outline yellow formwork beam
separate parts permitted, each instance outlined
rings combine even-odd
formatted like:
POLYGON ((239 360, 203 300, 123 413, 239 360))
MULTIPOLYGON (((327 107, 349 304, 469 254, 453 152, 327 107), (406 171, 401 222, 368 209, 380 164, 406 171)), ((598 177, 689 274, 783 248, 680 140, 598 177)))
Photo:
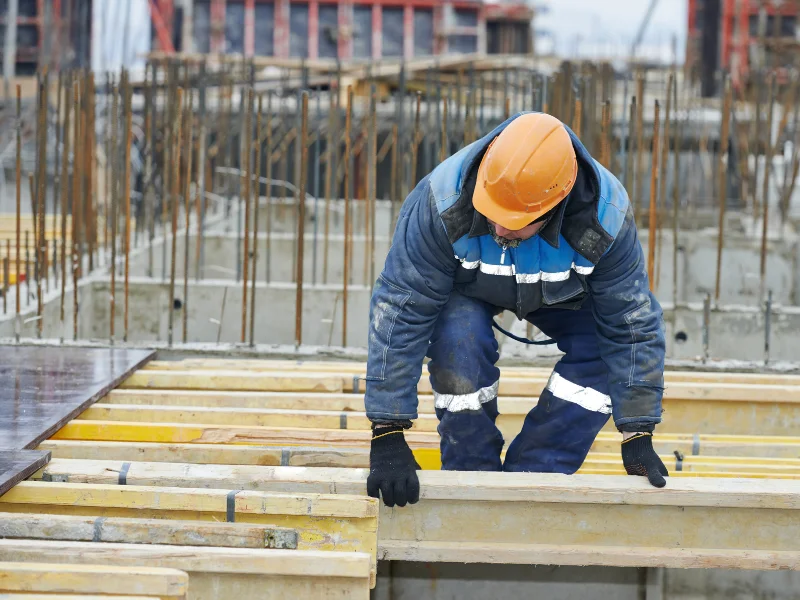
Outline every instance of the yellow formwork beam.
MULTIPOLYGON (((231 392, 149 390, 114 390, 98 405, 82 415, 83 419, 142 421, 146 412, 133 410, 134 406, 154 407, 152 422, 162 422, 172 410, 166 407, 193 407, 185 412, 186 418, 176 418, 174 422, 221 424, 220 419, 228 418, 227 424, 266 424, 259 413, 247 413, 242 411, 291 411, 298 417, 283 421, 286 426, 367 429, 370 425, 364 414, 364 398, 361 394, 335 393, 231 392), (132 411, 123 419, 121 405, 132 411), (329 411, 328 415, 308 413, 304 411, 329 411), (214 411, 226 413, 227 417, 219 416, 214 411), (248 422, 246 414, 255 419, 248 422), (109 415, 100 413, 102 407, 109 415), (118 407, 111 411, 109 404, 118 407), (344 414, 335 415, 334 410, 344 414)), ((668 396, 663 401, 664 412, 658 433, 693 433, 745 435, 792 435, 800 429, 800 403, 782 400, 781 396, 771 401, 746 402, 740 400, 678 399, 668 396)), ((498 401, 499 416, 496 423, 508 441, 521 430, 525 416, 537 404, 538 398, 500 397, 498 401)), ((418 431, 434 431, 438 422, 435 417, 433 395, 420 395, 419 403, 420 418, 414 423, 418 431)), ((605 431, 616 431, 612 420, 605 425, 605 431)), ((265 412, 263 419, 270 419, 265 412)))
POLYGON ((297 391, 314 392, 343 392, 343 378, 322 374, 321 375, 311 374, 300 378, 278 372, 218 371, 203 374, 191 371, 155 371, 139 370, 128 377, 121 385, 122 389, 153 388, 166 388, 204 390, 208 389, 297 391))
MULTIPOLYGON (((199 522, 173 521, 157 519, 84 517, 67 515, 0 513, 0 531, 5 539, 32 539, 156 544, 171 545, 226 547, 239 548, 297 548, 297 531, 290 529, 241 523, 199 522)), ((33 476, 41 478, 41 474, 33 476)))
MULTIPOLYGON (((742 479, 671 478, 666 488, 656 490, 642 477, 508 473, 424 472, 419 474, 423 500, 402 510, 382 508, 378 535, 381 558, 457 562, 559 563, 557 558, 542 560, 543 549, 570 549, 591 564, 615 564, 610 557, 636 550, 633 555, 649 566, 677 567, 800 568, 800 481, 764 480, 756 484, 742 479), (669 527, 648 528, 654 522, 669 523, 669 527), (689 554, 697 562, 688 565, 689 554)), ((261 487, 314 486, 339 493, 356 494, 364 492, 368 470, 341 469, 249 468, 242 471, 230 466, 226 484, 255 482, 261 487)), ((223 485, 223 471, 210 478, 213 485, 223 485)), ((76 487, 99 488, 104 486, 76 483, 76 487)), ((173 477, 192 477, 177 470, 173 477)), ((165 470, 169 465, 157 464, 151 468, 165 470)))
POLYGON ((371 574, 370 555, 359 552, 321 552, 317 551, 166 546, 158 545, 0 539, 0 560, 12 560, 18 562, 48 562, 64 564, 99 563, 120 566, 162 566, 183 570, 189 574, 191 598, 230 600, 284 600, 288 598, 339 598, 351 600, 368 600, 371 574))
POLYGON ((77 595, 73 594, 51 594, 29 593, 6 593, 0 592, 0 600, 111 600, 162 600, 154 596, 109 595, 81 594, 77 595))
POLYGON ((0 562, 0 592, 26 592, 49 593, 92 594, 112 596, 131 595, 153 596, 165 600, 185 600, 187 596, 189 578, 185 572, 173 569, 149 567, 123 567, 103 565, 67 565, 44 563, 0 562))
MULTIPOLYGON (((47 440, 40 445, 39 449, 51 452, 53 459, 46 469, 53 469, 60 464, 59 459, 98 460, 113 460, 127 462, 157 462, 226 465, 369 468, 369 448, 289 447, 266 447, 202 444, 176 444, 47 440)), ((680 468, 687 472, 711 472, 719 474, 733 472, 785 473, 790 474, 800 471, 800 458, 773 458, 701 455, 697 456, 685 455, 680 462, 680 468)), ((620 452, 601 452, 591 451, 584 466, 620 466, 620 452)), ((415 449, 414 453, 422 468, 427 470, 440 468, 439 452, 435 449, 415 449)), ((673 453, 662 453, 661 457, 671 472, 678 470, 678 460, 673 453)), ((41 478, 42 469, 35 477, 41 478)))
MULTIPOLYGON (((135 442, 221 444, 240 444, 264 446, 288 446, 369 447, 372 432, 363 430, 341 430, 302 428, 224 426, 171 423, 160 424, 80 420, 76 418, 52 436, 54 440, 118 441, 135 442)), ((659 453, 669 454, 677 451, 685 455, 749 456, 776 458, 800 458, 800 437, 675 434, 654 435, 654 445, 659 453)), ((413 449, 438 449, 440 444, 439 434, 432 432, 416 432, 412 430, 406 433, 406 438, 413 449)), ((598 452, 619 452, 621 437, 619 433, 600 432, 591 449, 598 452)))
MULTIPOLYGON (((278 371, 289 373, 328 373, 363 377, 366 373, 366 364, 352 361, 304 361, 261 359, 222 359, 201 358, 173 361, 152 361, 145 366, 143 370, 179 370, 183 371, 196 370, 253 370, 278 371)), ((737 373, 702 371, 688 371, 666 370, 665 375, 665 382, 674 382, 764 384, 791 384, 800 385, 800 375, 775 373, 737 373)), ((552 371, 550 367, 519 367, 501 366, 501 377, 548 379, 552 371)), ((428 375, 423 369, 423 379, 428 375)))
MULTIPOLYGON (((122 389, 146 389, 299 392, 340 392, 353 390, 353 378, 331 374, 305 373, 292 375, 286 373, 239 370, 191 370, 181 371, 144 369, 132 374, 122 385, 122 389)), ((800 402, 800 385, 788 384, 746 384, 709 381, 704 383, 681 381, 667 382, 665 393, 668 398, 691 400, 695 399, 712 400, 735 400, 751 402, 767 401, 800 402)), ((547 380, 520 377, 503 377, 499 384, 499 396, 529 397, 541 395, 547 380)), ((429 379, 423 377, 418 384, 418 392, 425 394, 432 393, 429 379)))
MULTIPOLYGON (((6 512, 131 518, 237 522, 277 526, 298 530, 298 549, 369 552, 374 556, 376 546, 375 533, 377 526, 377 500, 364 496, 343 496, 293 493, 289 494, 269 493, 238 489, 228 490, 220 489, 156 488, 141 486, 86 485, 66 483, 29 481, 18 484, 0 498, 0 511, 6 512)), ((199 477, 196 483, 206 485, 205 477, 199 477)))

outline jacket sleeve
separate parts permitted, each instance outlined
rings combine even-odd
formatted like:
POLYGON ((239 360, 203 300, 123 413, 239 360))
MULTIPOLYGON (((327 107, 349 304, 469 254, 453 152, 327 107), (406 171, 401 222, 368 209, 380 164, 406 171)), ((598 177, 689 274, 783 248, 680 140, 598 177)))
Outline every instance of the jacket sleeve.
POLYGON ((608 384, 615 424, 620 431, 653 431, 654 426, 661 421, 661 406, 664 384, 665 335, 662 309, 650 290, 641 246, 638 238, 632 211, 628 206, 622 226, 610 248, 605 253, 587 280, 592 298, 601 355, 609 371, 608 384))
POLYGON ((418 185, 405 202, 399 215, 392 243, 382 272, 377 281, 371 298, 365 404, 367 417, 374 422, 387 421, 405 421, 417 418, 417 385, 435 322, 451 291, 455 272, 458 264, 432 197, 426 177, 418 185))

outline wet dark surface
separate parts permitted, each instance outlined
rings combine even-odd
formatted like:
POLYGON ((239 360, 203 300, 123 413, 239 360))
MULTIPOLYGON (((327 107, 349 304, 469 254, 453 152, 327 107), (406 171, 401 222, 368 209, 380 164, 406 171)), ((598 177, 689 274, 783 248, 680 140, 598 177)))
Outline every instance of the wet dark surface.
POLYGON ((29 477, 49 462, 50 456, 50 452, 34 450, 0 450, 0 495, 2 495, 17 483, 29 477))
POLYGON ((10 454, 2 452, 34 448, 92 404, 101 398, 154 355, 152 351, 90 348, 2 346, 0 350, 0 487, 5 480, 19 479, 17 473, 24 469, 26 459, 29 464, 42 458, 38 454, 22 458, 22 454, 10 454))

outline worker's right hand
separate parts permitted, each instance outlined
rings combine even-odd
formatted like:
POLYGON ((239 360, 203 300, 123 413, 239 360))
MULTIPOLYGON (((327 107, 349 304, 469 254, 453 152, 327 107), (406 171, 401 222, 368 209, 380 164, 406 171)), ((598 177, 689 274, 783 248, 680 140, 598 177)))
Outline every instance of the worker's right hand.
POLYGON ((419 501, 420 486, 416 471, 419 467, 404 437, 404 429, 400 426, 394 425, 374 428, 370 454, 370 471, 367 481, 367 492, 370 497, 378 498, 380 494, 386 506, 390 507, 397 506, 404 507, 408 503, 414 504, 419 501))

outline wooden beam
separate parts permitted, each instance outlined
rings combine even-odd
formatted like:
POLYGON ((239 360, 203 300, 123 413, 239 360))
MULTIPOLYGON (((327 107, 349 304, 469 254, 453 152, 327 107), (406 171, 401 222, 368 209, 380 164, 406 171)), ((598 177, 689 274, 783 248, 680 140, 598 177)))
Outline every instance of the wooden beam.
MULTIPOLYGON (((240 489, 218 489, 158 488, 127 485, 88 485, 67 483, 26 481, 19 484, 0 497, 0 510, 6 512, 41 513, 84 516, 252 523, 297 529, 299 549, 367 552, 374 556, 376 551, 377 501, 364 495, 352 496, 268 493, 240 489)), ((206 477, 201 477, 198 482, 207 483, 206 477)))
POLYGON ((111 599, 116 600, 161 600, 154 596, 142 596, 120 595, 109 596, 109 595, 82 594, 78 595, 70 594, 50 594, 28 593, 6 593, 0 592, 0 600, 107 600, 111 599))
MULTIPOLYGON (((90 461, 153 462, 253 466, 331 467, 369 469, 369 448, 304 448, 300 447, 266 448, 251 446, 231 446, 207 444, 164 444, 121 442, 84 442, 52 440, 44 443, 56 458, 48 467, 35 474, 33 479, 41 479, 44 472, 69 478, 70 474, 62 471, 65 464, 61 459, 70 459, 90 461)), ((719 476, 724 473, 758 473, 762 476, 792 474, 800 472, 800 458, 768 458, 741 456, 684 455, 680 460, 672 452, 662 452, 660 456, 672 473, 676 475, 679 469, 688 473, 714 473, 719 476)), ((620 452, 601 452, 591 451, 581 470, 621 468, 620 452)), ((438 450, 416 450, 417 461, 427 470, 440 468, 438 450)))
MULTIPOLYGON (((266 548, 297 549, 298 535, 294 529, 237 523, 210 523, 128 518, 109 518, 60 515, 0 513, 0 530, 5 539, 31 539, 100 542, 136 543, 193 546, 207 546, 241 548, 266 548)), ((69 481, 67 476, 56 480, 69 481)))
POLYGON ((124 389, 143 388, 165 388, 202 390, 207 389, 252 390, 327 392, 342 392, 342 378, 323 374, 319 375, 312 374, 299 378, 279 373, 260 373, 236 371, 219 371, 206 374, 190 371, 148 371, 140 370, 130 376, 120 387, 124 389))
MULTIPOLYGON (((272 427, 295 427, 300 428, 369 430, 371 423, 363 412, 359 413, 340 411, 264 409, 238 409, 203 407, 122 405, 98 404, 87 409, 78 418, 84 420, 144 423, 172 423, 272 427)), ((435 415, 421 415, 414 423, 415 430, 433 432, 437 431, 438 421, 435 415)))
POLYGON ((0 562, 0 592, 24 592, 119 595, 131 594, 157 597, 163 600, 178 600, 187 598, 188 576, 185 572, 173 569, 152 567, 126 567, 101 565, 72 565, 14 562, 0 562))
MULTIPOLYGON (((214 370, 202 371, 140 370, 129 377, 120 387, 127 389, 149 388, 154 389, 193 390, 268 391, 279 392, 302 391, 333 392, 352 391, 355 385, 353 377, 319 373, 300 373, 293 375, 282 373, 227 370, 214 370)), ((690 399, 739 400, 745 401, 776 400, 800 402, 800 384, 750 384, 717 382, 669 381, 665 389, 668 398, 690 399)), ((515 377, 501 377, 498 392, 500 396, 517 396, 528 397, 540 395, 547 383, 546 378, 515 377)), ((418 392, 425 394, 433 393, 428 378, 422 378, 418 384, 418 392)))
POLYGON ((327 552, 291 550, 268 550, 123 544, 101 544, 81 542, 52 542, 33 540, 0 540, 0 560, 11 560, 19 562, 49 562, 65 564, 100 563, 110 565, 165 566, 182 570, 189 574, 192 598, 218 598, 242 600, 284 600, 288 598, 344 598, 356 600, 369 599, 370 555, 359 552, 327 552))
MULTIPOLYGON (((421 502, 402 510, 381 508, 379 533, 380 556, 394 560, 401 553, 406 560, 426 560, 432 555, 445 562, 484 562, 541 563, 541 546, 568 547, 586 556, 600 544, 611 552, 630 552, 657 557, 653 566, 687 566, 684 553, 696 553, 709 559, 692 566, 712 568, 738 561, 749 568, 800 568, 800 553, 796 541, 800 535, 800 482, 781 480, 752 481, 735 479, 671 478, 666 488, 656 490, 642 477, 508 473, 420 472, 421 502), (650 526, 653 522, 670 524, 659 528, 650 526), (425 548, 425 553, 415 554, 414 547, 425 548), (721 552, 728 558, 723 562, 715 552, 721 552), (481 554, 477 551, 485 545, 487 550, 481 554)), ((262 468, 255 479, 238 470, 236 483, 256 482, 259 487, 282 489, 291 486, 350 494, 364 493, 367 470, 327 469, 262 468)), ((589 564, 609 564, 601 551, 589 564)), ((79 487, 98 489, 105 486, 75 484, 79 487)), ((35 494, 37 484, 24 483, 17 487, 29 486, 35 494)))
MULTIPOLYGON (((229 426, 137 423, 73 420, 53 436, 52 440, 68 440, 205 444, 226 444, 268 446, 325 446, 332 449, 361 447, 368 448, 372 432, 359 430, 265 427, 245 427, 229 426)), ((654 445, 659 453, 669 454, 678 451, 685 455, 746 456, 777 458, 795 458, 800 456, 800 437, 777 436, 700 435, 696 434, 665 433, 654 436, 654 445)), ((438 451, 441 442, 438 434, 433 432, 416 432, 412 430, 404 434, 412 449, 438 451)), ((600 432, 591 449, 598 452, 620 452, 620 433, 600 432)))
POLYGON ((175 462, 201 464, 257 465, 270 466, 326 466, 364 468, 369 466, 369 447, 358 448, 300 447, 280 447, 240 446, 220 444, 169 444, 159 443, 58 440, 47 440, 40 445, 41 449, 51 451, 53 456, 66 459, 113 460, 132 462, 138 461, 151 462, 175 462))
MULTIPOLYGON (((231 359, 192 358, 175 361, 154 361, 145 366, 143 370, 221 370, 276 371, 288 373, 330 373, 340 375, 357 375, 363 377, 366 373, 366 366, 363 362, 341 361, 305 361, 258 359, 231 359)), ((773 373, 740 373, 666 370, 665 375, 666 382, 724 383, 729 384, 735 383, 757 385, 765 384, 800 385, 800 375, 773 373)), ((542 379, 547 380, 553 369, 544 367, 521 367, 501 366, 501 377, 542 379)), ((423 378, 427 378, 427 373, 423 372, 423 378)))
MULTIPOLYGON (((757 399, 740 399, 719 400, 700 398, 682 399, 674 397, 670 389, 663 401, 664 412, 662 422, 656 430, 660 433, 693 433, 743 435, 794 435, 800 427, 800 403, 777 394, 757 399)), ((362 394, 342 393, 241 392, 148 390, 114 390, 95 409, 105 405, 209 407, 227 411, 232 414, 240 409, 260 409, 292 411, 299 415, 310 410, 346 412, 345 420, 337 425, 335 416, 329 427, 336 428, 344 422, 348 429, 370 427, 364 413, 364 398, 362 394)), ((502 397, 498 399, 499 416, 496 423, 508 441, 521 430, 525 416, 538 403, 538 398, 502 397)), ((434 400, 432 395, 420 395, 418 410, 421 416, 414 428, 420 431, 434 431, 438 422, 434 415, 434 400)), ((119 420, 119 417, 101 417, 92 411, 83 413, 82 419, 119 420)), ((605 431, 616 431, 611 418, 605 427, 605 431)), ((306 418, 304 426, 319 427, 306 418)), ((197 419, 206 418, 204 411, 198 411, 197 419)), ((177 419, 175 422, 202 422, 177 419)), ((218 421, 204 421, 211 425, 218 421)))

